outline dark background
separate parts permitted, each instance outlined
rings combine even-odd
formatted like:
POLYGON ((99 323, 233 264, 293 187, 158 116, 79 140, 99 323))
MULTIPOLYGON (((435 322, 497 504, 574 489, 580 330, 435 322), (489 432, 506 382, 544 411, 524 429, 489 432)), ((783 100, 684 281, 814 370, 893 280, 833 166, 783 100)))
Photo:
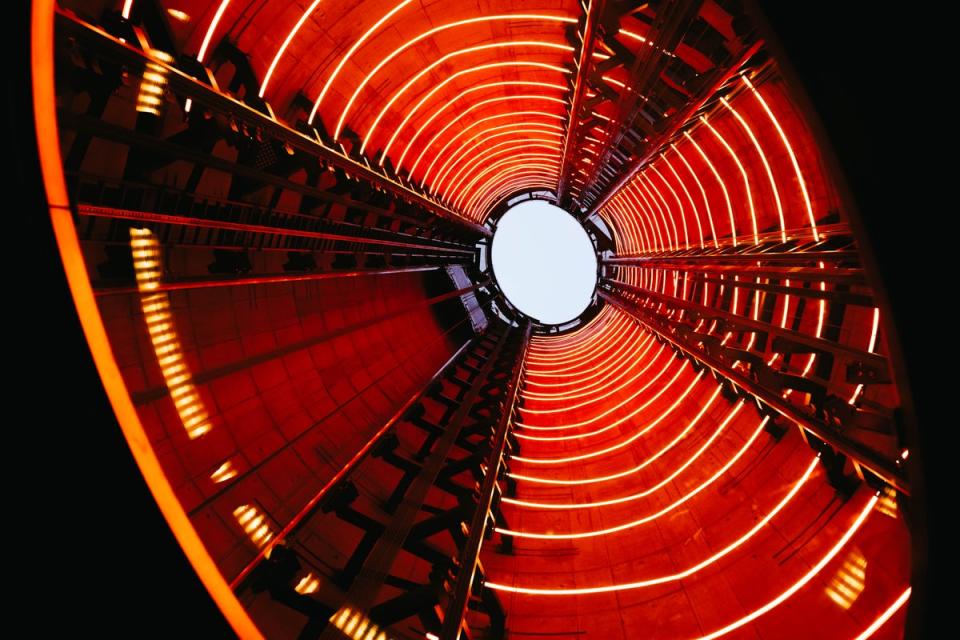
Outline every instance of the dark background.
MULTIPOLYGON (((99 382, 63 276, 40 182, 30 104, 28 7, 18 7, 7 28, 20 34, 7 67, 8 157, 17 168, 8 178, 6 248, 25 252, 20 258, 5 260, 7 288, 8 349, 25 351, 12 359, 5 427, 12 440, 6 451, 8 474, 16 468, 3 493, 9 561, 26 566, 24 577, 7 579, 40 613, 20 611, 24 624, 47 635, 53 628, 102 636, 216 638, 233 635, 179 548, 143 482, 99 382)), ((929 195, 919 136, 937 134, 935 113, 924 114, 924 85, 916 75, 923 71, 902 16, 866 2, 839 12, 837 3, 814 4, 780 0, 760 3, 810 97, 837 154, 863 218, 892 303, 921 424, 933 426, 931 352, 937 350, 928 323, 939 312, 930 303, 951 273, 934 267, 935 254, 949 253, 948 243, 930 248, 930 241, 954 212, 937 202, 922 202, 929 195)), ((921 444, 922 453, 940 445, 941 432, 928 428, 921 444)), ((923 484, 929 485, 933 459, 928 455, 923 484)))

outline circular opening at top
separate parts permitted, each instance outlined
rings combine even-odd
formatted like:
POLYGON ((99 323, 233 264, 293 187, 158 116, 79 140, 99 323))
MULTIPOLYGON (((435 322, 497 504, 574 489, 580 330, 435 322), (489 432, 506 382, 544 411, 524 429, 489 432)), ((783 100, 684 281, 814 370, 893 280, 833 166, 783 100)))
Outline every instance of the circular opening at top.
POLYGON ((545 324, 560 324, 577 318, 590 304, 597 282, 597 258, 593 244, 581 224, 569 213, 555 206, 542 201, 529 201, 517 205, 507 211, 498 222, 492 241, 492 266, 497 282, 510 303, 525 314, 545 324))

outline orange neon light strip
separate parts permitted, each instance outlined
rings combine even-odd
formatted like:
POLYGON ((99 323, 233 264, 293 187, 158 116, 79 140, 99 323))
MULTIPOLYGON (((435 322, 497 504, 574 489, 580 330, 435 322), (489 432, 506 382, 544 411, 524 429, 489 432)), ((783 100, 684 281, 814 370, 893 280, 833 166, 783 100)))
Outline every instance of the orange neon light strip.
POLYGON ((403 51, 441 31, 460 26, 464 26, 482 22, 506 20, 533 20, 552 21, 570 23, 576 23, 576 19, 572 18, 539 14, 504 14, 466 19, 441 25, 420 34, 402 45, 381 60, 364 78, 354 91, 340 114, 333 137, 337 139, 344 125, 348 113, 357 99, 360 93, 380 70, 403 51))
MULTIPOLYGON (((462 76, 473 73, 506 67, 535 68, 551 70, 562 74, 570 71, 556 65, 523 60, 484 64, 461 70, 452 74, 436 85, 429 91, 411 108, 407 111, 399 125, 396 126, 382 153, 382 157, 387 157, 396 139, 416 113, 435 95, 450 83, 462 76)), ((427 127, 456 101, 471 93, 489 88, 512 86, 530 86, 565 91, 566 87, 560 84, 527 80, 508 80, 470 86, 448 100, 431 114, 418 128, 406 145, 398 161, 396 171, 400 170, 411 147, 427 127)), ((382 158, 380 164, 384 164, 382 158)))
MULTIPOLYGON (((642 470, 664 455, 688 435, 699 422, 713 404, 721 391, 719 385, 714 393, 707 402, 703 405, 698 413, 676 437, 656 453, 634 467, 616 473, 573 480, 569 479, 562 479, 546 478, 508 472, 508 476, 518 480, 522 480, 535 483, 567 486, 593 484, 626 477, 642 470)), ((538 503, 511 498, 504 496, 501 500, 506 503, 533 508, 553 509, 558 508, 573 508, 569 505, 560 505, 556 503, 538 503)), ((735 406, 726 419, 720 422, 714 434, 709 438, 709 442, 713 442, 737 411, 735 406)), ((695 460, 699 452, 690 459, 695 460)))
MULTIPOLYGON (((663 367, 651 380, 635 391, 628 397, 598 414, 584 420, 557 425, 539 425, 517 422, 515 426, 537 431, 565 431, 589 425, 623 408, 633 402, 657 380, 665 375, 676 362, 672 356, 672 352, 669 352, 663 367)), ((673 377, 667 386, 671 384, 686 370, 685 363, 681 362, 673 377)), ((666 345, 661 345, 660 350, 648 367, 658 360, 666 345)), ((662 388, 653 397, 654 399, 664 392, 662 388)), ((619 419, 620 423, 630 417, 626 416, 619 419)), ((526 408, 520 410, 525 412, 526 408)))
POLYGON ((891 606, 882 613, 864 631, 855 638, 855 640, 866 640, 871 637, 877 631, 894 615, 907 603, 912 592, 912 588, 908 586, 892 604, 891 606))
POLYGON ((710 123, 705 116, 701 116, 700 120, 715 136, 726 150, 736 165, 740 173, 744 183, 744 189, 748 202, 748 207, 751 215, 752 227, 755 245, 759 244, 759 235, 755 209, 749 179, 747 173, 738 156, 723 136, 710 123))
POLYGON ((683 134, 692 144, 706 164, 716 179, 722 191, 728 212, 729 220, 731 227, 731 235, 734 248, 738 246, 734 214, 728 190, 722 177, 706 153, 688 132, 684 130, 683 134))
POLYGON ((148 486, 167 522, 201 580, 238 636, 255 639, 263 636, 230 588, 190 521, 167 478, 138 416, 115 359, 96 302, 73 221, 63 172, 56 116, 56 95, 54 87, 54 0, 33 0, 31 12, 31 69, 34 117, 38 136, 38 154, 54 232, 68 283, 91 354, 120 426, 148 486))
POLYGON ((839 552, 860 528, 869 516, 878 498, 875 494, 867 503, 852 525, 831 549, 812 569, 793 585, 771 601, 747 615, 724 627, 699 638, 698 640, 713 640, 741 627, 769 612, 784 602, 810 582, 839 552))
MULTIPOLYGON (((403 0, 375 23, 357 40, 340 60, 321 90, 308 118, 308 123, 312 123, 325 96, 342 69, 358 49, 365 43, 367 39, 387 21, 400 10, 408 4, 412 0, 403 0)), ((336 142, 339 136, 334 134, 333 140, 336 142)))
POLYGON ((485 586, 494 589, 534 595, 582 595, 643 588, 683 580, 720 560, 742 546, 767 525, 794 498, 810 477, 817 465, 818 460, 815 456, 803 474, 775 507, 771 510, 748 531, 719 551, 698 563, 678 572, 654 578, 613 585, 572 589, 554 589, 532 588, 512 586, 508 587, 498 583, 486 582, 485 586))
POLYGON ((797 158, 786 134, 770 108, 759 92, 750 81, 745 74, 740 77, 761 105, 776 129, 788 153, 803 197, 814 239, 819 242, 820 238, 817 228, 811 200, 797 158))
POLYGON ((549 539, 579 539, 602 536, 627 530, 650 522, 672 511, 681 505, 687 502, 710 486, 736 463, 749 449, 763 430, 770 417, 764 417, 760 424, 741 449, 711 476, 697 487, 657 512, 635 520, 612 527, 572 533, 535 533, 498 528, 495 529, 497 532, 522 538, 549 539))
POLYGON ((222 0, 206 32, 197 55, 198 62, 203 62, 215 31, 224 13, 231 0, 222 0))
MULTIPOLYGON (((678 398, 665 410, 645 427, 625 440, 600 450, 574 456, 559 458, 527 458, 513 455, 512 459, 532 464, 560 464, 594 458, 623 448, 631 444, 657 426, 680 405, 696 384, 702 379, 703 373, 702 371, 678 398)), ((622 420, 632 417, 639 411, 635 411, 622 420)))
POLYGON ((452 58, 463 55, 480 51, 510 47, 539 47, 569 52, 574 49, 568 45, 543 41, 529 40, 513 40, 515 41, 499 42, 465 48, 446 54, 430 64, 417 73, 393 94, 375 118, 373 122, 367 130, 360 148, 360 153, 363 153, 383 118, 398 99, 402 96, 417 82, 437 67, 447 62, 452 58))
POLYGON ((783 208, 772 169, 765 154, 763 149, 746 120, 740 114, 724 97, 720 97, 720 101, 734 116, 748 136, 756 151, 764 167, 774 198, 781 230, 781 241, 787 243, 786 226, 783 208))
MULTIPOLYGON (((511 112, 496 114, 482 118, 466 126, 449 140, 434 156, 424 175, 423 179, 419 182, 422 187, 429 181, 429 177, 437 161, 442 157, 447 157, 446 154, 448 147, 461 137, 476 127, 495 119, 514 118, 521 116, 534 116, 559 120, 563 120, 565 117, 559 114, 542 111, 513 111, 511 112)), ((409 175, 412 179, 419 164, 426 152, 427 146, 420 154, 409 171, 409 175)))

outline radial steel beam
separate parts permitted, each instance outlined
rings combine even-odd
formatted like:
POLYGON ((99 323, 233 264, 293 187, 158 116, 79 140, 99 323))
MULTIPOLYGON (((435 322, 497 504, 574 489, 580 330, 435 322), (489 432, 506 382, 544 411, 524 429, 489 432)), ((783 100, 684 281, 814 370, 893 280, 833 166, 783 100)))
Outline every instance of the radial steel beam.
POLYGON ((601 289, 597 292, 604 300, 624 311, 649 331, 672 345, 691 359, 697 361, 744 390, 761 402, 851 459, 900 492, 909 495, 909 484, 902 469, 892 461, 859 442, 848 438, 801 411, 778 394, 760 385, 749 377, 709 354, 693 349, 665 329, 663 317, 650 310, 640 308, 637 304, 625 298, 619 293, 601 289))
POLYGON ((595 44, 599 18, 603 13, 605 5, 605 0, 589 0, 585 18, 583 38, 577 65, 577 72, 572 94, 568 122, 561 159, 561 164, 556 195, 558 204, 562 202, 565 195, 570 178, 569 174, 573 169, 573 154, 580 151, 576 144, 579 133, 579 128, 581 117, 580 112, 586 90, 588 76, 592 67, 592 58, 595 44))
POLYGON ((57 16, 57 33, 72 37, 114 61, 141 69, 149 62, 164 69, 167 85, 177 94, 190 99, 199 108, 207 108, 228 115, 273 138, 311 155, 331 166, 342 170, 403 200, 411 202, 440 217, 456 223, 476 236, 490 236, 491 232, 487 228, 467 220, 454 211, 434 200, 373 169, 368 163, 355 160, 334 148, 324 145, 320 140, 295 130, 283 123, 199 81, 167 63, 152 57, 98 28, 58 9, 57 16))
MULTIPOLYGON (((349 235, 336 233, 308 231, 263 225, 248 224, 217 220, 207 220, 193 217, 80 204, 76 207, 79 215, 136 221, 135 222, 168 224, 191 227, 290 236, 319 240, 340 241, 454 254, 472 258, 474 253, 470 250, 422 242, 414 242, 403 239, 392 239, 349 235)), ((377 229, 372 229, 382 235, 394 235, 389 232, 377 229)))
MULTIPOLYGON (((832 354, 846 360, 860 362, 872 367, 887 371, 888 361, 884 356, 874 353, 853 348, 843 344, 820 338, 735 314, 717 308, 702 305, 632 285, 613 280, 606 280, 608 287, 618 288, 636 295, 674 307, 722 319, 744 331, 760 332, 784 338, 792 342, 800 344, 815 350, 832 354)), ((736 286, 737 283, 727 282, 728 286, 736 286)))
POLYGON ((493 436, 490 455, 486 467, 486 473, 480 494, 478 505, 470 524, 468 541, 459 555, 459 566, 452 598, 446 607, 441 636, 441 640, 458 640, 460 635, 479 559, 479 555, 488 523, 493 498, 502 464, 508 436, 512 425, 514 408, 519 391, 521 378, 524 368, 533 323, 527 321, 512 375, 504 399, 503 411, 493 436))
MULTIPOLYGON (((411 484, 404 498, 384 532, 378 539, 339 605, 348 606, 355 611, 367 612, 372 608, 394 562, 404 545, 430 489, 434 484, 459 435, 471 409, 479 396, 481 387, 485 384, 511 332, 509 327, 506 328, 465 394, 445 430, 433 446, 418 475, 411 484)), ((333 625, 329 625, 320 636, 321 640, 338 640, 342 633, 333 625)))
POLYGON ((246 578, 269 553, 270 549, 278 542, 289 539, 305 524, 316 511, 323 499, 334 486, 351 475, 356 468, 369 454, 374 447, 387 432, 402 419, 408 410, 416 404, 443 375, 445 371, 463 355, 479 338, 475 337, 466 342, 445 362, 439 368, 430 379, 415 392, 354 455, 290 520, 272 540, 260 550, 256 557, 246 565, 230 583, 231 588, 236 591, 242 587, 246 578))

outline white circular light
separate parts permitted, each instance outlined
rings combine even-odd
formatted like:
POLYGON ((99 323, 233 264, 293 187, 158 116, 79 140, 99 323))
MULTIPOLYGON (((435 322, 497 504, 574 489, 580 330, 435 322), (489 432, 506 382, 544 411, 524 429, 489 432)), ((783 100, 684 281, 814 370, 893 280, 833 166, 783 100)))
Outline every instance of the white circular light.
POLYGON ((542 201, 528 201, 511 208, 499 221, 493 237, 492 250, 492 265, 497 282, 511 304, 527 315, 545 324, 559 324, 577 318, 589 304, 597 285, 597 258, 594 247, 582 225, 569 213, 555 206, 542 201))

